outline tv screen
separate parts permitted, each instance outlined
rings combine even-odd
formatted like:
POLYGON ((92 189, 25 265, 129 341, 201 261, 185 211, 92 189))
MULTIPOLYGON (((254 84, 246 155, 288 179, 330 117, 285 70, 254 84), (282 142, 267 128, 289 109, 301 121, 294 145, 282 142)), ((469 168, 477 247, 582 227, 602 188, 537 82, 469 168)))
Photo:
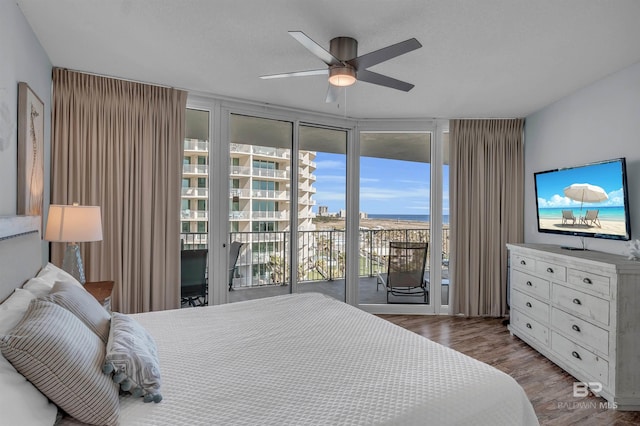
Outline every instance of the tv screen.
POLYGON ((585 165, 534 173, 537 208, 538 231, 550 233, 623 240, 629 240, 631 236, 627 196, 626 171, 626 163, 624 157, 585 165))

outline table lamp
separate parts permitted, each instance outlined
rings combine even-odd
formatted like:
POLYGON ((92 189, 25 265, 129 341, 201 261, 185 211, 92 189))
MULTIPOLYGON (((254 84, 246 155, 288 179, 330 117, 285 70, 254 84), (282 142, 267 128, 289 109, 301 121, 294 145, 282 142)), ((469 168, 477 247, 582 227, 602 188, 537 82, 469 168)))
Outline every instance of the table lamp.
POLYGON ((75 203, 72 205, 50 205, 49 210, 45 234, 45 240, 56 242, 67 242, 62 268, 84 285, 86 281, 78 242, 100 241, 103 239, 101 219, 101 212, 99 206, 82 206, 75 203))

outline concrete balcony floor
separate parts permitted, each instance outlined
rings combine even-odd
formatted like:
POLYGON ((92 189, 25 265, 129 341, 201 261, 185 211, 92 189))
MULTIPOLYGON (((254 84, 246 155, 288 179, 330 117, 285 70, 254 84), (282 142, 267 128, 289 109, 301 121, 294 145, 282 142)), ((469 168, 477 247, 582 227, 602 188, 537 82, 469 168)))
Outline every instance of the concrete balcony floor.
MULTIPOLYGON (((269 285, 269 286, 245 288, 236 289, 229 292, 229 302, 235 302, 240 301, 286 294, 290 293, 290 285, 269 285)), ((345 279, 337 279, 330 281, 312 281, 303 282, 298 284, 298 292, 316 292, 328 295, 342 301, 345 300, 345 279)), ((364 277, 359 279, 359 299, 361 304, 387 304, 386 291, 382 285, 377 289, 377 277, 364 277)), ((406 296, 398 297, 390 296, 390 302, 395 303, 405 303, 409 304, 424 303, 423 299, 421 295, 415 296, 406 296)), ((443 288, 443 305, 449 290, 446 284, 443 288)))

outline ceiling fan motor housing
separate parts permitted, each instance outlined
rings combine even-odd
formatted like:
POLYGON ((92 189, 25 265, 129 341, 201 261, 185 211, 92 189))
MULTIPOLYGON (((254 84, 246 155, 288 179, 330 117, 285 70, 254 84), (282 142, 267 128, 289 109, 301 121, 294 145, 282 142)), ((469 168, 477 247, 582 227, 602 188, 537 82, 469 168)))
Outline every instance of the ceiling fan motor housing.
POLYGON ((357 40, 350 37, 335 37, 330 42, 330 52, 333 56, 341 61, 347 61, 353 59, 357 57, 357 40))

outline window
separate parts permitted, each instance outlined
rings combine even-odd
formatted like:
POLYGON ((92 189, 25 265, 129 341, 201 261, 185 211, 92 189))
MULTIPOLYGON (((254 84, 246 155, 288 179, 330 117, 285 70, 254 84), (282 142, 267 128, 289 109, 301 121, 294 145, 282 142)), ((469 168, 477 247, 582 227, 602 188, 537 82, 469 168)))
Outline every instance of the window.
POLYGON ((188 199, 182 199, 181 202, 181 209, 184 210, 189 210, 190 208, 190 203, 188 199))
POLYGON ((207 165, 207 160, 208 158, 204 156, 198 156, 197 159, 197 164, 200 165, 207 165))
POLYGON ((182 181, 182 187, 185 188, 189 188, 190 186, 190 179, 183 178, 182 181))
POLYGON ((198 178, 197 183, 198 181, 198 188, 206 188, 208 187, 207 182, 207 178, 198 178))
POLYGON ((189 233, 190 231, 190 222, 187 221, 183 221, 181 224, 181 232, 184 233, 189 233))
POLYGON ((273 232, 277 231, 277 225, 275 222, 255 221, 252 224, 252 232, 273 232))
POLYGON ((197 232, 200 233, 207 233, 207 222, 202 221, 198 221, 197 224, 197 232))
POLYGON ((200 211, 206 211, 207 209, 206 200, 197 200, 197 210, 200 211))

